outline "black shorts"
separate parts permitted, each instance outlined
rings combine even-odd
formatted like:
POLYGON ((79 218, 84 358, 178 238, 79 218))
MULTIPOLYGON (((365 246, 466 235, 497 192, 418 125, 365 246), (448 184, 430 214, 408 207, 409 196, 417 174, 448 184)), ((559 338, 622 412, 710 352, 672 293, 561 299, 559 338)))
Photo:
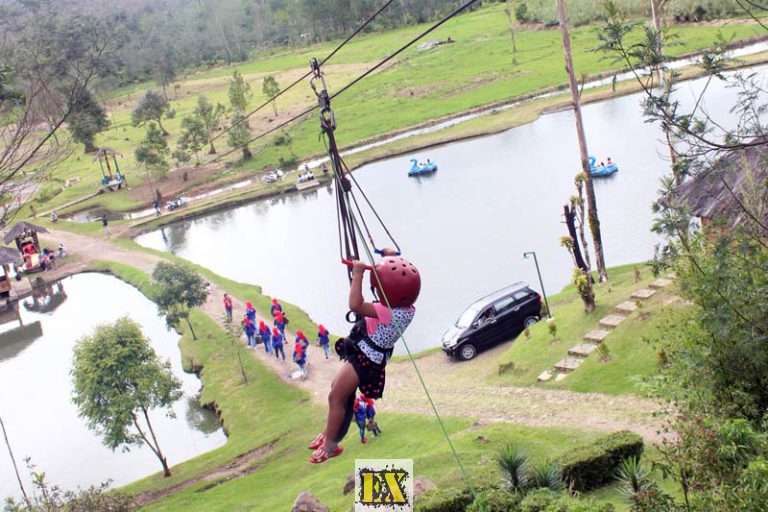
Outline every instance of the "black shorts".
POLYGON ((370 360, 361 350, 357 344, 349 343, 347 346, 347 360, 353 367, 357 374, 360 381, 359 389, 367 398, 378 399, 382 397, 385 384, 385 372, 386 362, 383 364, 378 364, 370 360))

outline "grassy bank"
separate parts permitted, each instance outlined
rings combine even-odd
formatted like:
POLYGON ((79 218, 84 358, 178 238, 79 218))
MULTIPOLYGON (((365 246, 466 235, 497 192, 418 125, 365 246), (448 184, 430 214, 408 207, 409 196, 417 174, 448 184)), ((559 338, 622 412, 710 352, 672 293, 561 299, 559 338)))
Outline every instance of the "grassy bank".
MULTIPOLYGON (((193 311, 191 319, 200 339, 195 342, 183 328, 180 346, 186 367, 199 369, 203 386, 201 398, 202 403, 215 403, 228 435, 228 442, 220 448, 173 467, 174 476, 166 479, 157 474, 125 487, 132 493, 162 493, 162 489, 175 486, 177 490, 141 510, 229 511, 246 510, 287 510, 299 492, 310 491, 333 510, 348 510, 353 498, 341 492, 348 475, 354 470, 354 458, 413 458, 416 475, 429 477, 440 487, 461 486, 460 474, 435 420, 429 416, 397 414, 385 414, 379 418, 384 434, 365 446, 355 442, 355 436, 349 436, 344 455, 319 467, 309 464, 306 444, 321 428, 325 411, 312 403, 307 393, 283 382, 255 357, 244 357, 248 385, 242 384, 232 345, 227 336, 213 320, 198 311, 193 311), (254 454, 241 473, 235 476, 199 477, 229 464, 242 454, 254 454)), ((567 449, 595 438, 597 434, 576 429, 554 428, 531 428, 499 423, 480 427, 470 418, 446 418, 447 427, 475 485, 486 485, 497 481, 498 476, 493 457, 502 444, 515 442, 529 449, 534 460, 556 457, 567 449)), ((128 266, 107 262, 95 262, 93 270, 111 273, 148 293, 150 280, 147 275, 128 266)), ((617 500, 617 493, 608 493, 604 499, 617 500)))
POLYGON ((498 360, 502 373, 498 378, 499 383, 524 386, 535 385, 547 388, 558 388, 581 392, 596 392, 612 394, 643 393, 643 379, 656 373, 657 358, 655 350, 648 340, 659 334, 659 330, 666 327, 685 306, 669 295, 671 291, 667 290, 642 303, 641 307, 610 333, 604 342, 610 354, 608 362, 601 361, 597 353, 593 353, 578 369, 559 382, 552 381, 537 383, 537 376, 567 356, 568 349, 582 342, 582 337, 591 330, 597 328, 600 319, 612 313, 615 306, 630 299, 630 294, 656 280, 644 265, 630 265, 610 269, 610 281, 596 287, 596 311, 585 315, 582 301, 571 284, 562 292, 549 298, 557 328, 556 340, 552 336, 545 321, 530 328, 530 340, 523 335, 498 360), (642 274, 638 282, 635 277, 635 268, 642 274))
MULTIPOLYGON (((341 144, 351 144, 432 120, 560 84, 565 81, 558 31, 554 30, 516 30, 517 52, 513 54, 503 4, 492 4, 454 20, 429 37, 440 39, 452 38, 455 42, 428 51, 408 50, 383 71, 375 74, 351 92, 337 98, 334 104, 339 124, 338 138, 341 144)), ((134 190, 102 195, 85 204, 117 210, 131 209, 149 201, 152 187, 140 188, 148 177, 133 164, 132 154, 144 131, 130 125, 130 113, 142 91, 137 90, 109 101, 113 129, 98 136, 98 144, 113 147, 125 155, 122 165, 134 190)), ((310 118, 288 129, 294 141, 290 147, 272 145, 272 140, 265 140, 265 146, 254 147, 255 157, 246 164, 191 171, 190 183, 206 183, 250 173, 277 164, 279 158, 306 157, 323 153, 317 138, 319 129, 316 118, 310 118)), ((426 27, 416 26, 385 33, 365 36, 350 43, 325 71, 332 89, 337 89, 407 39, 426 27)), ((197 94, 207 94, 212 100, 226 103, 226 77, 232 70, 228 68, 188 77, 179 83, 178 95, 170 98, 176 117, 165 122, 170 133, 169 144, 173 147, 179 135, 181 119, 192 111, 197 94)), ((324 54, 332 45, 324 45, 288 54, 275 55, 238 66, 254 88, 253 106, 263 100, 261 81, 266 74, 274 74, 283 85, 305 71, 308 56, 324 54)), ((54 208, 87 194, 95 188, 99 173, 90 155, 77 155, 66 161, 54 172, 54 182, 78 176, 81 181, 35 208, 39 211, 54 208)), ((757 34, 756 28, 748 23, 729 26, 686 26, 676 29, 687 46, 669 48, 671 56, 709 46, 721 30, 726 38, 744 38, 757 34)), ((576 66, 580 73, 595 74, 615 68, 615 64, 590 50, 598 44, 594 27, 579 27, 573 33, 576 66)), ((266 110, 252 118, 251 129, 257 133, 294 114, 314 102, 308 87, 297 87, 278 100, 279 117, 266 110)), ((224 137, 217 142, 220 153, 225 148, 224 137)))

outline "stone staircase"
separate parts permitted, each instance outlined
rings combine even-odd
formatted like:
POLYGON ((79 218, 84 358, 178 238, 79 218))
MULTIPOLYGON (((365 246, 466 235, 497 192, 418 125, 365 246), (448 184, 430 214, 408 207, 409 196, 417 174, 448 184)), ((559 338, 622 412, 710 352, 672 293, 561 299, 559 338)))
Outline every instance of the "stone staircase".
POLYGON ((623 302, 615 307, 613 313, 599 320, 598 327, 590 331, 583 336, 581 343, 569 349, 566 357, 556 363, 553 368, 542 372, 537 379, 540 383, 552 380, 560 381, 566 378, 568 374, 576 370, 592 352, 596 351, 609 335, 611 331, 620 325, 631 314, 637 309, 636 301, 642 301, 651 298, 660 290, 672 283, 674 276, 670 275, 665 278, 661 278, 649 284, 648 288, 644 288, 636 291, 630 296, 631 300, 623 302))

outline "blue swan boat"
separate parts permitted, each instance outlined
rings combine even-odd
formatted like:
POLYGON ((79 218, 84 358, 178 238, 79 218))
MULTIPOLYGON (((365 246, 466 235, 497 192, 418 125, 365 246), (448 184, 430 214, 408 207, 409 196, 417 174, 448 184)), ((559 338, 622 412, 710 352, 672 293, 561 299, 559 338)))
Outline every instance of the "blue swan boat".
POLYGON ((437 167, 436 163, 432 162, 425 163, 419 164, 416 159, 411 159, 412 167, 408 172, 408 176, 415 176, 432 173, 436 171, 437 167))
POLYGON ((596 161, 595 157, 589 156, 590 175, 593 177, 606 177, 618 172, 618 166, 614 163, 600 167, 596 166, 596 161))

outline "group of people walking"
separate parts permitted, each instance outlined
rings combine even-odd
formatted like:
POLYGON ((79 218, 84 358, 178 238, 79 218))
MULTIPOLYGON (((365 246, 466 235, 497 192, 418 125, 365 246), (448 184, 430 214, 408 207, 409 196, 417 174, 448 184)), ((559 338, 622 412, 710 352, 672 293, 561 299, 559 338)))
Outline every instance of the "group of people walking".
MULTIPOLYGON (((246 340, 246 347, 254 349, 262 343, 267 354, 274 354, 277 360, 286 361, 284 345, 288 344, 285 328, 288 320, 278 299, 273 299, 270 312, 274 326, 270 327, 262 320, 257 321, 255 309, 250 301, 246 302, 246 309, 241 324, 246 340)), ((307 348, 310 342, 306 335, 298 328, 295 337, 292 358, 294 362, 298 367, 301 377, 306 379, 308 360, 307 348)), ((330 359, 330 343, 329 334, 326 328, 320 323, 317 334, 317 343, 323 350, 326 359, 330 359)), ((225 292, 223 302, 227 321, 231 322, 233 318, 233 301, 230 295, 225 292)))

